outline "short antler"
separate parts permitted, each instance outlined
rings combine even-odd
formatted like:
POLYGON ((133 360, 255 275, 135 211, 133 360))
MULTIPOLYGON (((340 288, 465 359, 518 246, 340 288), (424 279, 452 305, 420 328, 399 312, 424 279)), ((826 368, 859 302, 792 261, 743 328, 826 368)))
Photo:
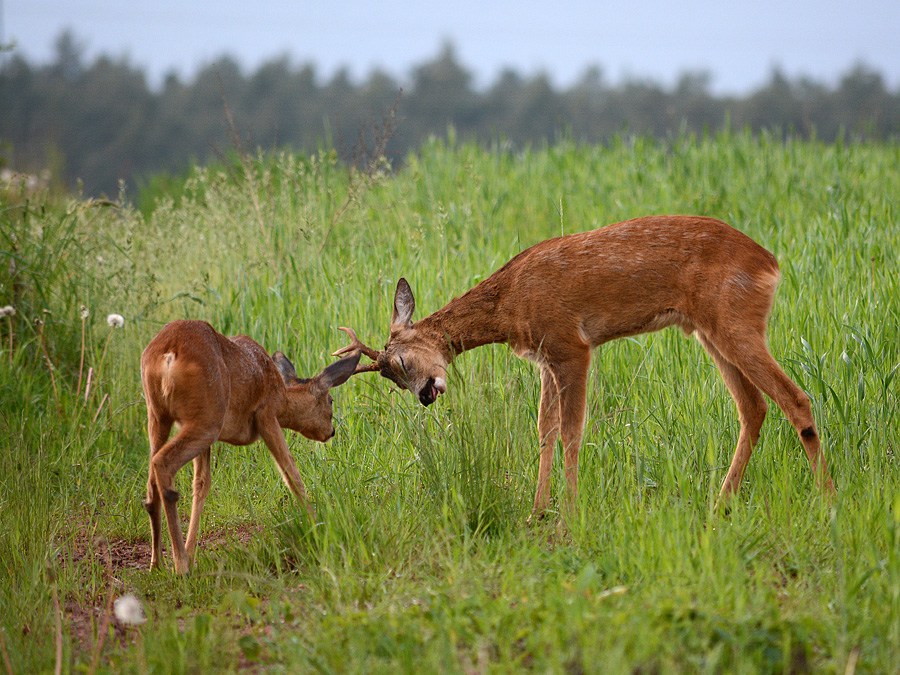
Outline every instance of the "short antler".
POLYGON ((351 344, 333 352, 332 356, 344 356, 353 352, 358 351, 365 355, 373 361, 373 363, 357 366, 354 374, 378 371, 379 367, 377 363, 379 352, 369 347, 360 341, 353 329, 345 327, 339 327, 339 330, 343 331, 349 335, 351 339, 351 344))

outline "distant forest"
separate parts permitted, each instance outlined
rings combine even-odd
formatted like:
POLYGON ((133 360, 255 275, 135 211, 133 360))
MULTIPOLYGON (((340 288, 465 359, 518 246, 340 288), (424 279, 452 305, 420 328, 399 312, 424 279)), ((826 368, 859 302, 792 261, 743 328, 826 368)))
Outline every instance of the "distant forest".
POLYGON ((57 39, 54 63, 35 66, 14 53, 3 53, 0 69, 0 166, 28 173, 49 169, 57 183, 90 196, 117 195, 121 179, 132 189, 144 178, 160 172, 180 173, 192 163, 219 158, 233 147, 235 129, 245 149, 292 149, 306 153, 328 145, 349 156, 363 131, 378 126, 397 101, 397 124, 386 150, 394 165, 431 135, 446 135, 451 127, 458 138, 498 143, 514 148, 568 138, 576 142, 603 142, 622 132, 661 138, 731 129, 769 130, 830 142, 841 136, 851 140, 887 140, 900 138, 900 91, 889 92, 880 74, 861 64, 850 68, 833 87, 806 78, 790 79, 776 68, 765 85, 743 97, 715 96, 710 91, 710 74, 686 71, 672 88, 644 79, 631 79, 612 86, 598 67, 587 68, 579 82, 565 89, 556 88, 546 73, 524 77, 511 70, 502 71, 490 87, 475 89, 471 73, 458 60, 451 44, 444 45, 435 58, 414 68, 404 82, 380 70, 372 72, 364 82, 353 82, 345 70, 322 82, 313 64, 293 65, 287 57, 271 60, 245 76, 237 62, 226 56, 202 68, 189 82, 171 74, 157 91, 149 87, 145 73, 125 60, 101 56, 87 64, 78 39, 67 31, 57 39))

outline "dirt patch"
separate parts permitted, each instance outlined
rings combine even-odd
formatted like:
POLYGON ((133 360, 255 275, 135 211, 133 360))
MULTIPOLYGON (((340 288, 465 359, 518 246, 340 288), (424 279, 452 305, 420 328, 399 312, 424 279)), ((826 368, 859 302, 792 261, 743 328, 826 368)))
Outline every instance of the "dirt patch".
POLYGON ((77 566, 86 560, 94 559, 98 565, 109 568, 115 572, 143 567, 150 568, 150 543, 145 541, 127 541, 123 539, 107 539, 103 537, 92 537, 84 532, 79 532, 72 539, 71 547, 60 553, 56 561, 64 568, 77 566))
MULTIPOLYGON (((59 554, 58 562, 64 567, 76 565, 94 556, 98 564, 109 568, 114 572, 138 569, 149 569, 151 554, 151 542, 141 540, 131 541, 123 539, 108 539, 101 537, 92 537, 82 531, 74 536, 70 549, 59 554)), ((215 530, 200 538, 197 550, 208 553, 239 545, 247 545, 262 530, 258 525, 244 524, 232 529, 215 530)), ((163 565, 170 564, 167 554, 168 547, 166 538, 162 547, 163 565)))
POLYGON ((247 546, 253 538, 257 537, 262 530, 261 526, 255 525, 245 524, 232 529, 224 529, 216 530, 204 537, 201 537, 198 543, 198 549, 207 553, 239 545, 247 546))
POLYGON ((63 612, 63 621, 67 626, 74 650, 82 654, 93 653, 103 629, 104 625, 112 627, 113 631, 105 640, 105 647, 114 644, 123 647, 133 642, 135 636, 129 636, 126 627, 116 620, 114 615, 106 613, 106 608, 102 605, 86 605, 71 600, 66 602, 63 612))
MULTIPOLYGON (((108 604, 108 588, 112 588, 113 598, 118 597, 129 590, 118 576, 124 572, 139 570, 149 571, 151 555, 151 545, 149 541, 116 539, 92 536, 83 530, 74 535, 69 546, 59 553, 57 561, 61 569, 83 569, 82 575, 92 574, 82 563, 92 562, 103 570, 105 580, 101 591, 92 595, 87 591, 78 598, 67 597, 62 605, 63 621, 68 628, 74 650, 82 654, 90 654, 95 650, 99 634, 104 626, 112 626, 113 632, 106 640, 106 648, 111 642, 123 647, 135 641, 135 633, 116 619, 108 604)), ((247 545, 260 531, 260 526, 245 524, 232 529, 213 530, 198 542, 198 549, 208 554, 234 546, 247 545)), ((168 547, 163 543, 163 564, 168 570, 172 567, 166 552, 168 547)), ((80 588, 87 589, 92 585, 86 579, 80 588)))
POLYGON ((88 589, 95 585, 93 579, 86 579, 80 586, 85 592, 77 597, 71 595, 65 599, 62 607, 63 621, 68 630, 73 648, 79 654, 92 654, 102 633, 111 626, 112 634, 103 639, 107 646, 112 643, 124 646, 130 641, 127 628, 116 619, 107 603, 111 601, 108 597, 109 589, 112 589, 113 598, 125 592, 124 584, 116 577, 125 571, 149 567, 151 545, 147 542, 93 537, 82 530, 73 536, 70 546, 59 553, 57 561, 62 570, 79 570, 84 577, 93 573, 83 563, 92 562, 102 569, 105 578, 102 591, 92 593, 88 589))

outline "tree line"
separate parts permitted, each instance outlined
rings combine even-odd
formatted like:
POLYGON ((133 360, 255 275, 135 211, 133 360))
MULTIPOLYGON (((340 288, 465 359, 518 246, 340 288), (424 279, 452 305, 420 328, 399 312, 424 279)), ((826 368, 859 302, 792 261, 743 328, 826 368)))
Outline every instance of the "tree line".
POLYGON ((861 64, 850 68, 833 87, 804 77, 791 79, 775 68, 766 84, 744 96, 717 96, 711 93, 709 72, 685 72, 671 88, 646 79, 630 79, 612 86, 598 67, 587 68, 578 82, 560 90, 544 72, 525 77, 511 70, 502 71, 490 87, 475 89, 471 72, 459 61, 451 44, 445 44, 433 59, 414 68, 404 83, 378 69, 356 84, 344 69, 323 83, 313 64, 293 65, 287 57, 275 58, 245 76, 236 60, 226 55, 200 69, 189 82, 170 73, 157 91, 150 87, 145 73, 124 59, 102 55, 87 64, 79 41, 68 31, 58 37, 53 62, 36 66, 15 53, 5 55, 0 71, 0 165, 30 174, 48 169, 65 188, 94 196, 116 196, 122 179, 132 188, 151 173, 184 171, 192 162, 206 162, 239 143, 244 146, 309 152, 328 144, 341 151, 356 146, 362 132, 381 123, 383 114, 394 108, 398 117, 385 151, 395 164, 431 135, 444 135, 452 127, 458 137, 520 146, 566 137, 578 142, 600 143, 622 132, 663 138, 680 133, 700 134, 726 128, 768 130, 831 142, 840 136, 884 141, 900 137, 900 91, 889 91, 881 74, 861 64))

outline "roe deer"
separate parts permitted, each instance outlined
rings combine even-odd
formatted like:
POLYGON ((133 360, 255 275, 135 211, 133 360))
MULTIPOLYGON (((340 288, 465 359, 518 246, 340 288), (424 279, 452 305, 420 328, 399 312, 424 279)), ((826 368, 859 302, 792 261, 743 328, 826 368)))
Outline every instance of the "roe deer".
POLYGON ((658 216, 634 219, 587 232, 553 238, 528 248, 473 288, 429 316, 413 323, 414 296, 406 280, 401 278, 396 288, 389 340, 382 352, 367 347, 347 328, 353 344, 335 352, 335 356, 359 350, 376 361, 356 371, 376 370, 404 389, 412 391, 426 407, 446 390, 446 368, 460 353, 485 344, 507 342, 517 355, 537 362, 540 369, 541 387, 538 421, 540 459, 533 515, 540 515, 548 505, 552 459, 557 438, 561 436, 570 507, 577 496, 578 459, 585 414, 587 379, 592 348, 609 341, 674 325, 695 336, 715 362, 737 405, 741 427, 733 459, 719 493, 720 501, 737 491, 767 411, 763 392, 779 406, 796 430, 821 487, 829 493, 834 492, 806 394, 785 374, 767 350, 765 329, 780 271, 774 256, 747 236, 718 220, 694 216, 658 216))
POLYGON ((147 405, 150 448, 149 476, 145 506, 150 516, 152 542, 151 569, 161 565, 161 504, 165 509, 177 574, 188 572, 197 542, 201 512, 210 487, 210 447, 216 440, 234 445, 248 445, 261 438, 268 447, 289 489, 311 512, 302 480, 280 429, 292 429, 315 441, 326 442, 334 435, 331 389, 343 383, 352 375, 359 361, 359 353, 331 364, 312 379, 299 379, 290 361, 279 351, 270 357, 261 346, 247 336, 224 337, 203 321, 182 321, 169 322, 146 347, 141 356, 141 377, 147 405), (194 463, 193 500, 186 546, 182 537, 176 503, 179 497, 172 484, 179 469, 191 459, 194 463), (168 436, 174 423, 180 428, 171 441, 168 436))

